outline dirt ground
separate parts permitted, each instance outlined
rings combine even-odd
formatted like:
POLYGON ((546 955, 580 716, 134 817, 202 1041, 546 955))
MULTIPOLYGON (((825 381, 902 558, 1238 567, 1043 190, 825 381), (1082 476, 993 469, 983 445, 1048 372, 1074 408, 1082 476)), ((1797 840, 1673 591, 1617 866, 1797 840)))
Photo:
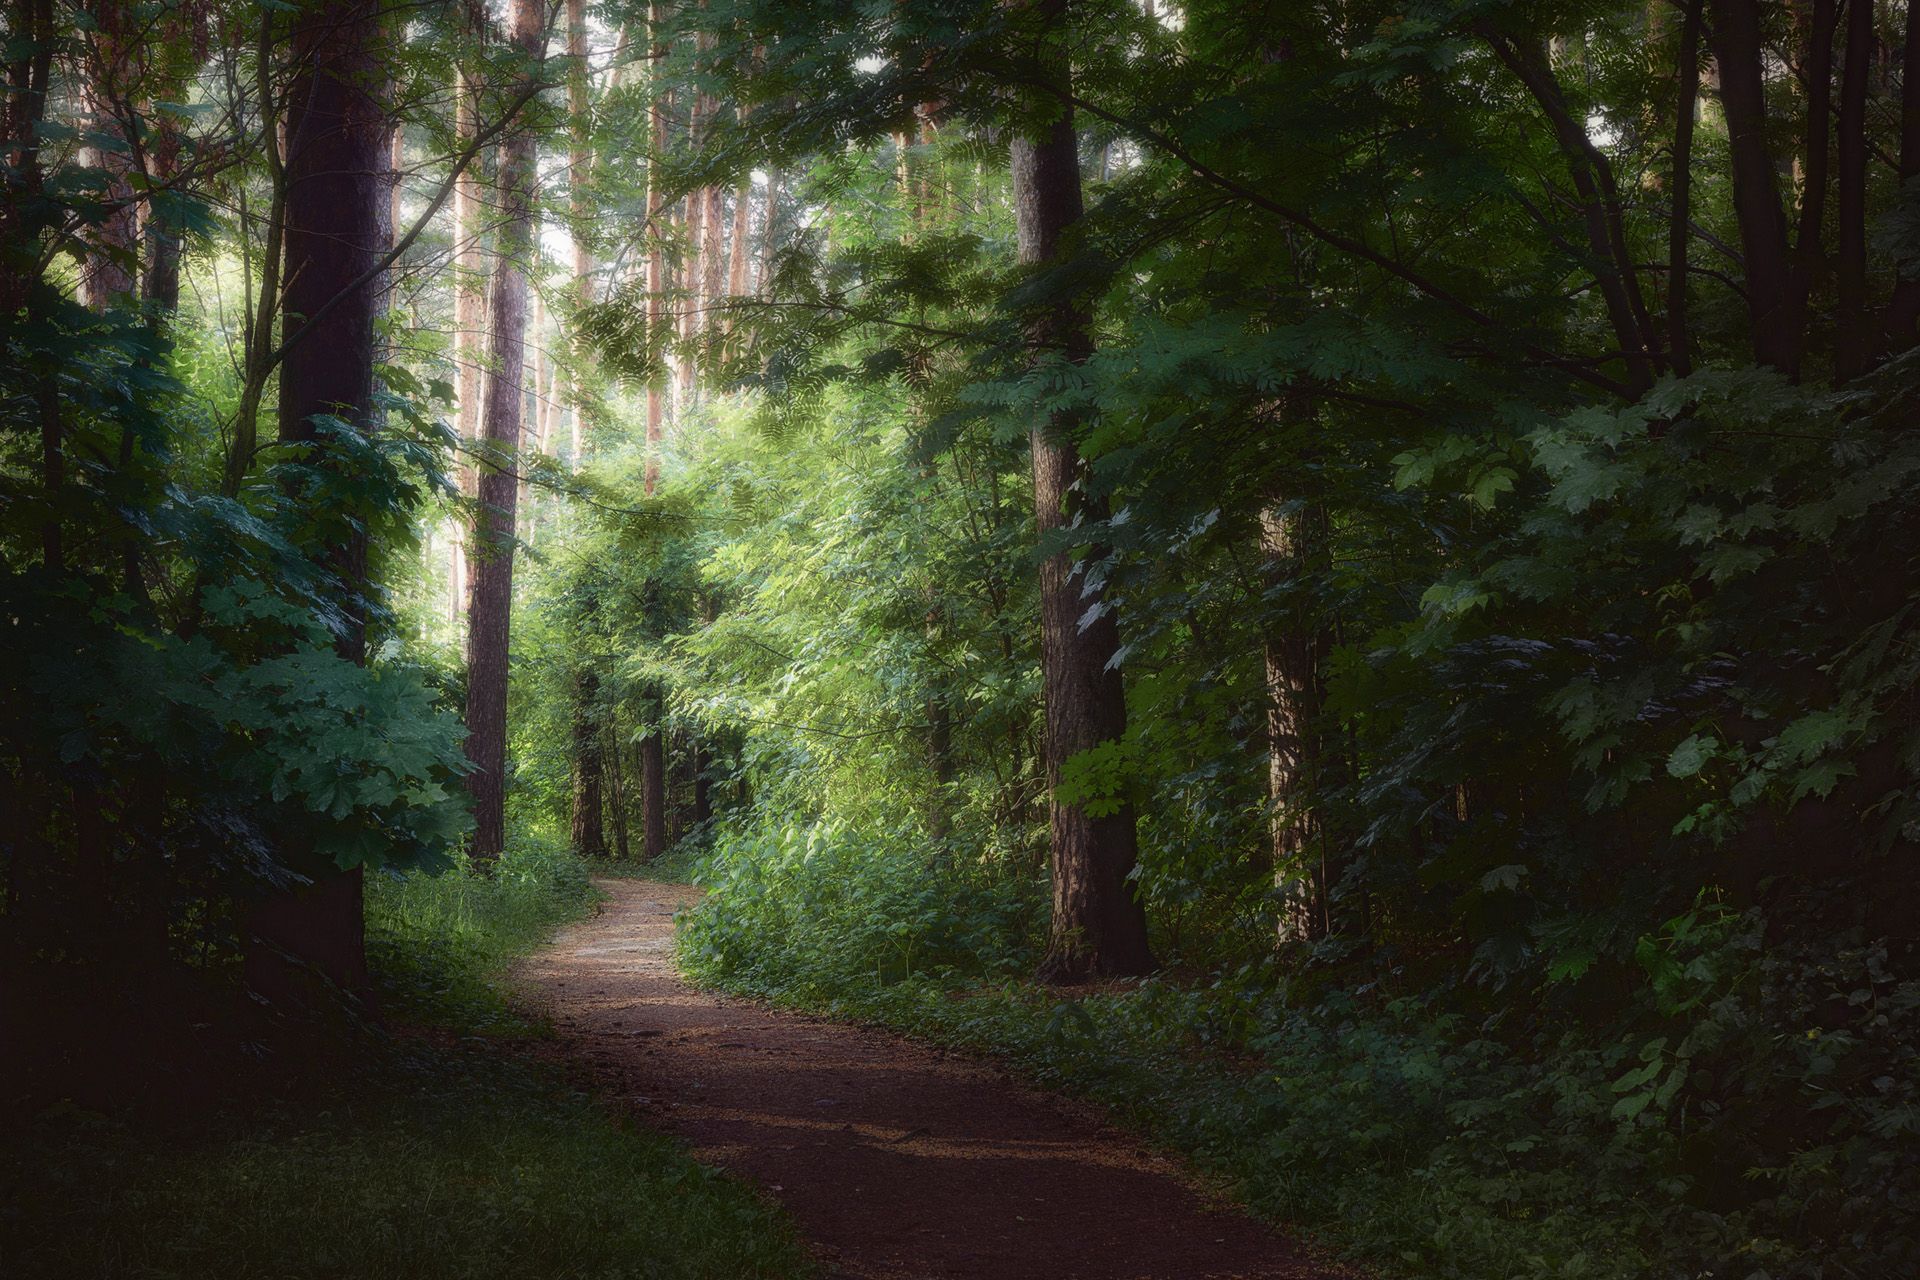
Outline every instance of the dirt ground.
POLYGON ((977 1277, 989 1280, 1216 1280, 1229 1277, 1329 1280, 1343 1272, 1310 1261, 1300 1247, 1248 1217, 1199 1193, 1178 1166, 1076 1106, 1023 1087, 988 1065, 923 1047, 881 1032, 783 1012, 694 989, 677 975, 671 961, 673 911, 698 899, 688 886, 609 879, 599 885, 611 898, 597 917, 569 929, 520 971, 521 987, 549 1009, 565 1052, 587 1060, 608 1088, 651 1125, 688 1141, 698 1157, 758 1183, 793 1215, 828 1276, 865 1280, 977 1277))

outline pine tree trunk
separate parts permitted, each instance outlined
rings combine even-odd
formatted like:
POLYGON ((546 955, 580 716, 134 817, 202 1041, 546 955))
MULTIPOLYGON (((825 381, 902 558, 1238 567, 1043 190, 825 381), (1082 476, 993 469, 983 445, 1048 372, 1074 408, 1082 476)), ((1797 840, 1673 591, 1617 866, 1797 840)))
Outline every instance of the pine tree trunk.
MULTIPOLYGON (((148 252, 141 292, 157 325, 169 325, 178 307, 182 246, 181 231, 169 216, 165 202, 150 202, 146 211, 145 240, 148 252)), ((152 137, 148 147, 148 167, 155 185, 164 187, 176 178, 184 142, 177 115, 169 109, 151 113, 152 137)), ((170 47, 189 46, 205 35, 206 17, 183 7, 168 11, 161 21, 159 40, 170 47)), ((178 104, 187 96, 190 71, 176 70, 165 75, 155 91, 162 101, 178 104)))
POLYGON ((629 831, 629 805, 625 762, 618 733, 610 733, 604 752, 608 767, 610 803, 608 807, 614 835, 614 852, 623 863, 631 858, 629 831))
POLYGON ((704 193, 706 238, 702 260, 702 308, 699 314, 700 329, 705 338, 700 350, 710 359, 719 328, 715 323, 716 308, 725 294, 727 267, 724 238, 726 231, 723 189, 717 185, 706 188, 704 193))
POLYGON ((666 772, 664 754, 664 733, 658 712, 658 698, 650 699, 655 708, 655 720, 640 743, 641 783, 643 814, 643 859, 651 862, 663 855, 668 847, 666 817, 666 772))
MULTIPOLYGON (((1126 731, 1124 690, 1117 664, 1118 630, 1110 608, 1065 551, 1055 551, 1040 563, 1040 602, 1051 840, 1052 922, 1041 978, 1055 983, 1144 974, 1152 969, 1144 909, 1131 878, 1138 858, 1135 819, 1130 804, 1098 817, 1057 797, 1064 761, 1103 743, 1121 741, 1126 731)), ((1012 139, 1011 162, 1020 262, 1032 266, 1049 264, 1060 255, 1063 237, 1083 214, 1077 140, 1070 110, 1064 108, 1044 132, 1012 139)), ((1070 416, 1056 412, 1032 427, 1031 440, 1037 528, 1043 540, 1064 527, 1105 519, 1104 504, 1088 497, 1070 416)), ((1030 324, 1028 338, 1037 360, 1065 351, 1070 359, 1083 359, 1092 351, 1086 316, 1076 302, 1052 302, 1030 324)), ((1055 43, 1044 71, 1065 96, 1071 81, 1063 45, 1055 43)), ((1064 0, 1042 0, 1041 11, 1057 29, 1064 26, 1064 0)), ((1086 563, 1101 559, 1096 547, 1086 563)))
MULTIPOLYGON (((474 858, 484 861, 497 858, 504 848, 507 707, 514 534, 517 485, 512 470, 521 438, 528 290, 526 270, 534 249, 533 185, 535 177, 535 135, 525 124, 513 130, 501 144, 499 177, 502 217, 491 295, 489 356, 482 430, 488 456, 481 464, 477 492, 479 511, 470 558, 471 594, 467 718, 467 753, 475 768, 466 781, 475 803, 474 858)), ((513 0, 511 40, 530 61, 544 55, 543 7, 538 0, 513 0)))
MULTIPOLYGON (((591 142, 590 66, 584 0, 567 0, 570 123, 569 192, 575 307, 581 313, 593 303, 594 260, 588 237, 591 208, 590 195, 593 177, 593 153, 591 142)), ((583 388, 576 383, 568 397, 572 410, 569 465, 576 472, 581 464, 585 433, 583 388)), ((573 353, 574 378, 580 378, 585 367, 584 348, 576 343, 573 353)))
POLYGON ((783 180, 780 168, 775 166, 768 169, 767 196, 762 218, 760 268, 755 289, 756 297, 766 295, 777 252, 780 247, 780 214, 783 180))
MULTIPOLYGON (((131 156, 124 146, 89 148, 87 163, 106 174, 105 198, 117 206, 85 234, 88 250, 81 269, 81 296, 86 306, 98 312, 132 301, 135 295, 134 256, 139 227, 138 206, 134 198, 131 156)), ((132 36, 120 0, 101 0, 89 7, 96 28, 89 46, 94 64, 84 86, 84 103, 94 132, 124 140, 126 126, 112 92, 132 82, 134 78, 132 36)))
MULTIPOLYGON (((486 263, 483 239, 480 165, 475 161, 456 181, 453 203, 454 305, 454 357, 456 364, 456 426, 463 453, 456 466, 462 496, 470 501, 477 496, 478 474, 471 455, 479 436, 482 389, 480 350, 485 324, 486 263)), ((471 588, 468 551, 470 536, 464 515, 456 521, 450 546, 451 616, 456 625, 468 607, 471 588)), ((464 150, 478 134, 477 91, 464 72, 456 69, 455 104, 456 145, 464 150)), ((479 39, 487 22, 480 0, 461 0, 466 38, 479 39)))
POLYGON ((750 290, 749 274, 751 231, 751 216, 753 184, 750 176, 739 183, 736 193, 731 236, 727 286, 728 295, 735 298, 745 296, 750 290))
MULTIPOLYGON (((664 244, 666 233, 663 192, 654 165, 665 152, 667 138, 666 113, 659 76, 667 48, 659 39, 662 8, 657 3, 648 8, 648 24, 651 37, 650 136, 652 155, 649 164, 646 204, 649 247, 646 280, 649 341, 665 349, 664 291, 666 286, 664 244)), ((659 450, 664 431, 661 383, 667 375, 661 371, 648 381, 645 432, 644 496, 652 497, 659 479, 659 450)))
MULTIPOLYGON (((292 87, 287 135, 295 143, 286 155, 284 217, 285 288, 281 295, 283 342, 287 343, 279 374, 279 435, 286 443, 317 440, 316 415, 338 416, 364 432, 374 429, 375 322, 382 289, 374 270, 386 248, 387 120, 371 86, 379 82, 380 0, 332 0, 308 8, 296 20, 292 43, 300 70, 292 87)), ((290 892, 274 892, 249 915, 248 984, 269 997, 297 991, 299 968, 305 966, 342 989, 359 992, 367 986, 360 870, 342 872, 307 849, 288 851, 310 883, 290 892)), ((363 524, 351 511, 331 513, 334 525, 322 554, 336 577, 348 625, 336 644, 343 657, 364 663, 366 644, 367 547, 363 524)))
POLYGON ((586 857, 603 857, 606 852, 603 828, 602 757, 595 713, 599 679, 590 668, 582 667, 576 676, 572 734, 573 740, 571 815, 571 843, 577 853, 586 857))
MULTIPOLYGON (((1327 882, 1322 824, 1312 804, 1312 788, 1321 761, 1316 728, 1323 703, 1320 662, 1325 645, 1308 620, 1296 616, 1266 627, 1262 639, 1267 692, 1266 733, 1268 750, 1271 853, 1276 889, 1280 899, 1278 938, 1283 942, 1319 939, 1327 933, 1327 882)), ((1310 562, 1304 516, 1275 503, 1260 513, 1260 545, 1264 577, 1270 591, 1301 575, 1310 562)))

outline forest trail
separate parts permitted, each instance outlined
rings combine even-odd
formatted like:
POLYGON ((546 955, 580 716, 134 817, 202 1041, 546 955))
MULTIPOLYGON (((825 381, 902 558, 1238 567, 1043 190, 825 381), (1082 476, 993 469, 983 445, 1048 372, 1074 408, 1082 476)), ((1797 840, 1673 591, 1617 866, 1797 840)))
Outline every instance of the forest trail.
POLYGON ((1229 1206, 1211 1203, 1193 1188, 1178 1166, 1073 1106, 1021 1086, 987 1065, 920 1046, 885 1033, 767 1008, 695 989, 672 966, 673 912, 698 900, 690 886, 621 879, 596 882, 610 898, 595 918, 570 928, 519 970, 521 986, 550 1010, 564 1052, 584 1060, 646 1123, 684 1139, 699 1158, 757 1182, 792 1214, 827 1276, 858 1280, 1225 1280, 1328 1280, 1344 1273, 1309 1260, 1300 1247, 1229 1206))

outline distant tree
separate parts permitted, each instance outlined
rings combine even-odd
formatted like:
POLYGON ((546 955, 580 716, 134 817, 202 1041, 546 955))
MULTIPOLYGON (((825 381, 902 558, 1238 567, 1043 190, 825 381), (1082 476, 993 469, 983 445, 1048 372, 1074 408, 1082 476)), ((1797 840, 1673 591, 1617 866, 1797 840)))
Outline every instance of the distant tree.
MULTIPOLYGON (((468 558, 473 585, 469 614, 468 755, 474 766, 467 783, 475 803, 474 857, 483 861, 497 858, 504 848, 507 757, 506 728, 518 457, 524 404, 529 264, 534 254, 536 134, 524 126, 508 134, 500 148, 501 225, 490 299, 488 356, 477 495, 479 512, 468 558)), ((509 37, 519 61, 522 86, 539 84, 545 52, 545 12, 538 0, 513 0, 509 37)))

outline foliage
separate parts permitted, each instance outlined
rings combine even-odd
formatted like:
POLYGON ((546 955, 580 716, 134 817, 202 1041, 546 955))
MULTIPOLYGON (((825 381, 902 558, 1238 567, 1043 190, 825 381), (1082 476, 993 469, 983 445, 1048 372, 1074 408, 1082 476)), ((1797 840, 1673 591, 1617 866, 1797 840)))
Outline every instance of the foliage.
POLYGON ((521 1024, 506 1013, 499 986, 509 962, 545 942, 555 926, 588 915, 597 897, 589 882, 587 866, 556 845, 527 834, 517 834, 496 864, 482 873, 464 862, 438 874, 416 871, 376 877, 368 886, 366 911, 370 954, 390 987, 389 996, 410 1020, 480 1027, 493 1034, 509 1033, 521 1024))
POLYGON ((411 1017, 427 1017, 462 1037, 457 1047, 406 1037, 357 1062, 339 1079, 301 1082, 296 1096, 279 1105, 238 1107, 172 1124, 134 1123, 70 1105, 28 1121, 0 1161, 7 1211, 0 1218, 0 1251, 18 1276, 423 1277, 776 1277, 807 1273, 789 1230, 750 1190, 694 1162, 669 1141, 609 1118, 601 1106, 551 1074, 484 1041, 532 1032, 509 1012, 497 982, 507 964, 545 940, 555 924, 588 911, 593 897, 581 863, 550 847, 523 842, 510 849, 494 877, 465 871, 377 880, 370 890, 370 926, 383 994, 411 1017))
POLYGON ((880 1020, 917 1035, 1004 1058, 1037 1080, 1083 1094, 1230 1180, 1251 1205, 1407 1274, 1475 1280, 1546 1275, 1589 1278, 1717 1274, 1878 1276, 1911 1269, 1917 1257, 1903 1212, 1920 1181, 1914 1038, 1920 983, 1893 975, 1883 948, 1846 937, 1814 950, 1767 949, 1757 917, 1703 906, 1640 942, 1653 996, 1636 1014, 1598 1026, 1569 1006, 1533 1022, 1413 985, 1404 971, 1386 977, 1386 995, 1315 992, 1312 977, 1277 975, 1270 961, 1223 972, 1200 985, 1153 980, 1134 990, 1065 997, 1006 979, 1008 930, 997 905, 944 890, 917 900, 886 883, 900 864, 814 840, 724 845, 702 876, 713 892, 681 929, 679 957, 692 975, 735 990, 845 1017, 880 1020), (938 940, 985 934, 969 956, 941 952, 938 940), (914 943, 928 960, 909 969, 903 957, 914 943))

